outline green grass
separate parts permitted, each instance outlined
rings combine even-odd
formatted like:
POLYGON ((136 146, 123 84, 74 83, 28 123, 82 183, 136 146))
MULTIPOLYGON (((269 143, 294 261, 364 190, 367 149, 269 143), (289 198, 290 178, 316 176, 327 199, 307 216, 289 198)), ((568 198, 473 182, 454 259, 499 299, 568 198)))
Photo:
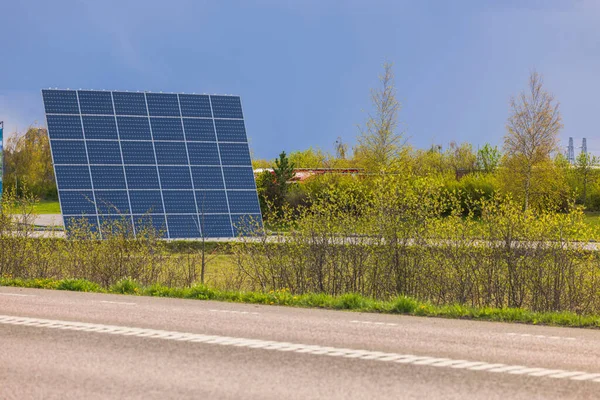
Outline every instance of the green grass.
POLYGON ((171 288, 157 284, 147 287, 143 287, 133 280, 125 279, 113 285, 108 289, 104 289, 95 283, 80 279, 55 280, 51 279, 24 279, 4 277, 0 279, 0 286, 6 286, 108 293, 205 300, 211 300, 244 303, 355 311, 362 312, 395 314, 504 322, 591 328, 600 328, 600 316, 590 315, 580 315, 569 312, 537 312, 514 308, 479 308, 456 304, 440 306, 403 296, 387 301, 376 300, 353 293, 338 296, 333 296, 322 294, 312 294, 294 295, 285 289, 266 293, 248 291, 244 292, 215 290, 204 285, 197 285, 190 288, 171 288))
POLYGON ((584 219, 585 223, 591 227, 596 228, 600 228, 600 212, 595 212, 587 211, 586 210, 584 219))
POLYGON ((52 201, 44 200, 35 204, 33 212, 36 214, 59 214, 61 213, 59 201, 52 201))

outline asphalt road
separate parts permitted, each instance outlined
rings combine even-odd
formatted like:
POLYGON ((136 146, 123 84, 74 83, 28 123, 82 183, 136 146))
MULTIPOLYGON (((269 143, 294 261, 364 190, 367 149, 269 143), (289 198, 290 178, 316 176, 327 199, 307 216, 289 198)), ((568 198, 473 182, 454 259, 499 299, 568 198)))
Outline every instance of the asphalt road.
POLYGON ((0 287, 0 399, 140 398, 149 399, 306 399, 315 398, 336 399, 414 398, 441 399, 594 399, 600 397, 600 331, 386 315, 380 315, 200 301, 64 292, 0 287))

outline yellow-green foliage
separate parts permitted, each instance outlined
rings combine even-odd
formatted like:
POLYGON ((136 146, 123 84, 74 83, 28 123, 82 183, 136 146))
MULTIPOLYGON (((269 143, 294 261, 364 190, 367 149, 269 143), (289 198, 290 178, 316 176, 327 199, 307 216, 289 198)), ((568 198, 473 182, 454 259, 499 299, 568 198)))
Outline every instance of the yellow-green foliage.
POLYGON ((596 313, 600 311, 598 271, 600 260, 598 252, 589 250, 590 243, 577 240, 596 235, 585 222, 582 210, 575 209, 565 214, 521 210, 521 202, 497 196, 472 200, 481 215, 480 219, 463 215, 462 197, 454 195, 441 196, 444 190, 443 182, 429 178, 412 179, 401 173, 379 175, 372 182, 374 194, 370 202, 356 202, 351 193, 331 186, 329 194, 318 199, 296 219, 285 236, 244 241, 235 247, 238 269, 248 287, 265 291, 289 288, 293 294, 320 293, 334 295, 357 293, 371 298, 387 299, 402 295, 429 301, 437 305, 458 303, 478 307, 520 307, 537 311, 567 310, 575 312, 596 313))

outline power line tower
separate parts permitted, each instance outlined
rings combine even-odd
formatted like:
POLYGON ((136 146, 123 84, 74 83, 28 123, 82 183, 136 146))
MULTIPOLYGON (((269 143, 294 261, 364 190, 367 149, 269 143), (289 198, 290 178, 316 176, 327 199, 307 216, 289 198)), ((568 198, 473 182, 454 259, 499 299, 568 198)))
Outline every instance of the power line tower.
POLYGON ((569 163, 574 164, 575 160, 573 138, 571 137, 569 137, 569 141, 567 158, 569 163))
POLYGON ((582 140, 582 144, 581 151, 583 154, 587 154, 587 142, 586 138, 583 138, 582 140))

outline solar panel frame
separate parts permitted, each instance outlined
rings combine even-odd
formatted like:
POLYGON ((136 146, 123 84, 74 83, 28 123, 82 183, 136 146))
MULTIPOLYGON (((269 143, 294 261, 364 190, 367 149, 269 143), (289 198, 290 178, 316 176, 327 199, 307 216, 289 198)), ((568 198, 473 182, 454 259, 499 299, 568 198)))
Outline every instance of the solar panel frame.
MULTIPOLYGON (((61 213, 71 223, 74 218, 84 217, 96 224, 95 229, 102 235, 102 221, 113 220, 120 213, 108 211, 108 204, 99 205, 97 195, 116 199, 129 221, 134 235, 139 227, 140 207, 132 204, 132 191, 141 192, 148 190, 161 193, 162 210, 151 210, 153 216, 165 227, 165 238, 181 238, 182 232, 191 232, 191 238, 199 237, 188 226, 190 221, 200 221, 205 215, 211 223, 206 232, 200 232, 200 236, 213 237, 217 234, 233 238, 239 231, 234 225, 241 215, 256 215, 258 199, 254 177, 250 177, 251 164, 240 96, 173 94, 136 92, 65 90, 42 90, 47 121, 52 119, 53 125, 49 129, 52 156, 59 193, 72 192, 84 192, 91 196, 95 213, 74 213, 72 203, 65 211, 61 201, 61 213), (245 201, 236 203, 233 215, 230 195, 233 191, 254 192, 255 202, 251 194, 241 193, 243 199, 250 199, 249 208, 244 208, 245 201), (139 181, 130 186, 130 179, 139 179, 144 168, 155 170, 147 184, 139 181), (203 193, 210 193, 204 197, 220 204, 207 204, 206 211, 199 208, 198 197, 203 193), (180 224, 173 236, 169 229, 169 219, 180 224), (162 130, 158 138, 154 132, 153 119, 158 125, 162 130), (243 177, 230 178, 234 170, 244 171, 243 177), (105 171, 111 175, 98 178, 100 171, 105 171), (182 169, 187 169, 189 177, 181 175, 182 169), (126 136, 121 136, 121 128, 128 130, 126 136), (228 152, 226 164, 221 151, 228 152), (165 197, 166 191, 170 199, 168 208, 165 197), (174 177, 164 171, 178 172, 174 177), (223 223, 227 218, 229 222, 226 230, 223 223), (80 175, 87 168, 88 177, 80 175), (217 103, 218 110, 214 109, 213 98, 217 103), (187 207, 182 199, 187 195, 187 207), (225 176, 226 167, 230 177, 225 176), (147 126, 140 121, 145 119, 147 126)), ((88 205, 80 209, 91 211, 88 205)))

